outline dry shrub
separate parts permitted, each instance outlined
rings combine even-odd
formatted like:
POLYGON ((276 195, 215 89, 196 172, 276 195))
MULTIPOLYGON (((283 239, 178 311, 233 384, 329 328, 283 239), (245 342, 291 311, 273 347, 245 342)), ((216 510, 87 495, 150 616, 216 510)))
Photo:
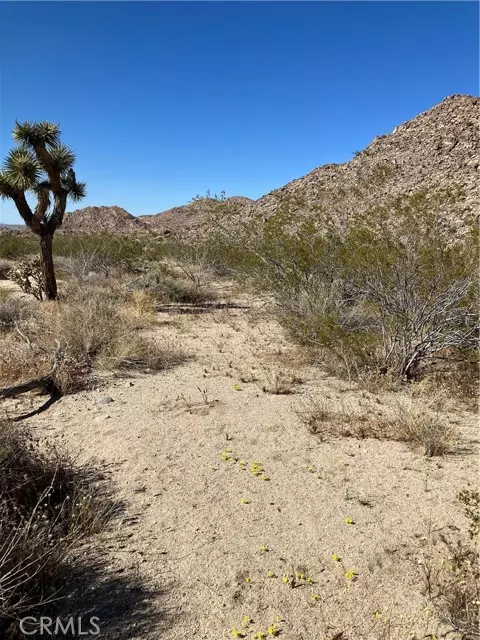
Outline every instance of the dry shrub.
POLYGON ((0 259, 0 280, 7 280, 9 276, 9 274, 12 268, 12 263, 6 260, 2 259, 0 259))
POLYGON ((395 421, 396 425, 397 439, 419 446, 423 449, 423 453, 428 457, 443 455, 453 450, 457 442, 457 433, 455 428, 447 423, 444 418, 437 413, 429 413, 422 410, 399 408, 395 421))
POLYGON ((99 364, 108 368, 162 369, 182 361, 184 357, 180 352, 168 345, 162 347, 138 334, 138 330, 151 324, 154 318, 154 308, 151 296, 143 292, 128 293, 117 288, 76 285, 68 288, 65 299, 58 303, 42 305, 34 330, 38 342, 49 342, 52 350, 52 342, 58 340, 63 353, 78 364, 99 364))
POLYGON ((135 370, 147 372, 164 370, 183 363, 187 358, 185 353, 174 345, 169 343, 162 346, 158 345, 152 341, 145 339, 140 336, 133 336, 125 334, 118 337, 116 341, 98 359, 98 364, 106 369, 116 369, 135 370))
POLYGON ((474 360, 466 360, 462 362, 458 362, 455 368, 451 367, 447 369, 438 370, 424 377, 420 382, 413 386, 412 391, 414 395, 430 397, 435 394, 437 401, 451 405, 453 401, 461 403, 462 406, 471 411, 477 411, 479 396, 479 390, 478 377, 479 369, 478 362, 474 360))
POLYGON ((480 552, 477 542, 480 518, 479 508, 480 502, 479 491, 461 491, 458 497, 465 506, 465 514, 470 521, 468 537, 457 528, 455 533, 440 531, 429 531, 419 564, 422 575, 425 592, 434 605, 440 620, 448 625, 450 633, 454 631, 460 634, 461 638, 467 640, 478 640, 480 636, 480 552))
POLYGON ((295 394, 297 386, 301 384, 303 380, 294 374, 283 371, 270 371, 266 373, 265 382, 262 386, 262 390, 266 393, 277 395, 282 395, 295 394))
POLYGON ((130 293, 104 282, 103 286, 94 287, 78 283, 69 285, 62 300, 55 302, 43 302, 38 308, 36 314, 21 324, 21 331, 11 334, 0 343, 0 384, 6 386, 46 375, 56 365, 52 376, 55 386, 63 394, 75 391, 87 385, 92 369, 96 366, 109 369, 161 370, 183 362, 186 356, 171 344, 160 345, 139 334, 139 330, 151 325, 155 317, 155 304, 150 294, 140 291, 130 293))
MULTIPOLYGON (((0 386, 7 387, 44 376, 52 372, 54 353, 50 350, 40 349, 35 343, 29 343, 17 336, 11 335, 0 342, 0 386)), ((91 370, 89 363, 79 361, 60 351, 55 356, 57 360, 55 370, 52 375, 53 382, 62 395, 84 388, 91 370)))
POLYGON ((161 304, 174 303, 181 304, 200 305, 217 300, 216 292, 211 288, 208 282, 201 279, 194 270, 183 270, 174 266, 163 263, 158 265, 153 269, 147 272, 136 286, 144 289, 155 297, 157 303, 161 304))
POLYGON ((5 421, 0 421, 0 636, 4 634, 12 621, 45 605, 54 598, 58 598, 69 567, 68 557, 86 536, 101 530, 108 520, 111 510, 108 500, 95 488, 97 477, 88 467, 77 467, 70 458, 47 443, 41 445, 26 429, 5 421))
POLYGON ((476 639, 480 638, 480 569, 478 548, 458 540, 452 542, 443 537, 448 549, 448 557, 443 564, 438 577, 438 585, 439 589, 437 604, 440 614, 444 621, 450 623, 455 630, 463 634, 461 638, 476 639))
POLYGON ((16 324, 20 323, 26 319, 32 312, 33 308, 31 304, 20 298, 11 295, 9 296, 3 296, 0 299, 0 332, 12 330, 16 324))
POLYGON ((128 321, 132 322, 133 326, 138 329, 147 327, 155 322, 156 312, 156 306, 154 297, 148 292, 140 290, 136 290, 129 294, 125 305, 122 309, 123 314, 128 317, 128 321))
POLYGON ((328 407, 326 403, 312 398, 303 405, 297 412, 298 417, 308 428, 312 434, 319 436, 321 440, 325 440, 329 437, 352 437, 360 439, 366 438, 385 439, 393 439, 391 420, 374 413, 360 412, 344 407, 337 410, 328 407))
POLYGON ((403 403, 399 403, 389 411, 388 416, 372 409, 368 411, 358 411, 351 407, 343 407, 339 409, 331 409, 322 401, 311 399, 297 411, 297 415, 310 432, 325 440, 329 437, 351 437, 361 439, 367 438, 382 439, 406 442, 415 447, 420 446, 424 455, 428 457, 443 455, 454 450, 457 442, 457 432, 452 426, 447 424, 442 416, 422 410, 407 407, 403 403))
POLYGON ((44 299, 45 295, 43 279, 42 264, 41 260, 38 256, 34 256, 19 262, 15 265, 9 273, 9 278, 19 286, 24 293, 31 295, 36 299, 40 301, 44 299))
POLYGON ((32 347, 28 344, 15 336, 9 336, 0 342, 0 383, 2 386, 13 385, 24 380, 38 377, 47 374, 51 367, 51 363, 46 355, 38 352, 37 350, 32 351, 32 347))

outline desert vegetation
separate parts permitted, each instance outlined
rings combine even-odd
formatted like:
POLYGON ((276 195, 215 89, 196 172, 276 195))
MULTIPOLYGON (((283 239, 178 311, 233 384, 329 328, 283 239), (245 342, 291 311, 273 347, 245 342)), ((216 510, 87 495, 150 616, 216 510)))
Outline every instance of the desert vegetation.
POLYGON ((61 226, 66 209, 68 197, 74 201, 82 200, 86 192, 86 184, 77 181, 73 168, 75 161, 75 155, 68 147, 61 143, 59 125, 48 122, 17 122, 13 130, 13 138, 17 145, 10 152, 4 162, 4 167, 0 174, 0 194, 3 198, 12 200, 26 225, 39 237, 40 243, 44 293, 47 299, 54 300, 57 296, 57 290, 52 247, 54 232, 61 226), (33 194, 37 202, 33 212, 27 199, 27 194, 33 194))
POLYGON ((330 365, 335 373, 357 381, 368 378, 410 381, 442 372, 446 379, 464 374, 464 381, 476 377, 479 328, 477 313, 478 233, 474 222, 461 238, 455 241, 453 231, 445 220, 444 208, 455 208, 460 196, 453 190, 422 192, 396 199, 367 211, 350 227, 338 228, 322 216, 319 210, 301 218, 295 214, 300 203, 280 200, 277 210, 267 221, 256 226, 250 222, 233 234, 227 223, 235 215, 223 208, 220 198, 213 216, 219 230, 218 251, 232 271, 244 277, 253 289, 271 295, 280 321, 295 341, 318 354, 323 366, 330 365))
POLYGON ((30 430, 3 419, 0 424, 0 469, 1 491, 0 514, 0 631, 3 637, 14 637, 19 620, 24 616, 51 611, 58 600, 59 592, 72 572, 71 559, 88 537, 103 530, 114 512, 114 504, 98 486, 98 472, 91 468, 78 466, 68 454, 54 447, 40 443, 30 430))
POLYGON ((320 638, 324 640, 478 639, 480 584, 478 549, 479 501, 474 458, 478 444, 473 425, 478 390, 478 229, 464 209, 462 189, 454 185, 388 193, 396 172, 394 163, 374 162, 368 149, 353 160, 370 163, 354 173, 356 182, 306 193, 287 189, 266 196, 269 209, 256 218, 246 214, 249 203, 222 195, 193 198, 209 228, 180 237, 142 233, 72 233, 61 229, 68 198, 81 199, 86 187, 74 177, 74 154, 61 144, 59 128, 47 122, 15 125, 16 148, 8 155, 0 180, 1 195, 14 201, 27 226, 40 238, 41 252, 33 234, 6 232, 0 236, 0 608, 0 634, 16 634, 21 616, 49 611, 66 595, 87 551, 98 555, 103 535, 111 534, 104 556, 136 586, 139 579, 156 581, 159 593, 169 592, 170 629, 158 610, 152 626, 133 625, 123 637, 161 637, 320 638), (114 469, 128 514, 118 522, 117 506, 89 454, 105 458, 99 465, 114 469), (78 462, 58 441, 80 450, 78 462), (26 193, 38 202, 32 211, 26 193))

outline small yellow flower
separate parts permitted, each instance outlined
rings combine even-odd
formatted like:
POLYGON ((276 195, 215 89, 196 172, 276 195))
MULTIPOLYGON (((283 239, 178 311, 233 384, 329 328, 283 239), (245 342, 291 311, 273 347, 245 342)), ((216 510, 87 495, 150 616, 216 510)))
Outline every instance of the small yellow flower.
POLYGON ((331 555, 331 559, 334 561, 339 562, 341 561, 341 557, 340 557, 335 553, 334 553, 331 555))
POLYGON ((282 578, 282 582, 285 584, 288 584, 290 580, 290 576, 286 574, 284 574, 282 578))
POLYGON ((377 610, 376 610, 374 614, 376 619, 379 620, 381 619, 381 612, 377 610))
POLYGON ((241 391, 242 390, 240 386, 241 385, 235 384, 233 386, 233 390, 237 391, 241 391))
POLYGON ((259 547, 260 552, 268 552, 269 550, 269 548, 265 545, 263 545, 259 547))
POLYGON ((248 627, 254 621, 248 616, 244 616, 242 620, 242 626, 244 627, 248 627))
POLYGON ((267 573, 267 577, 270 578, 276 578, 277 576, 274 571, 269 570, 267 573))
POLYGON ((314 473, 315 471, 313 466, 310 465, 306 467, 307 471, 311 472, 309 473, 314 473))
POLYGON ((251 501, 247 498, 241 498, 240 501, 241 504, 249 504, 250 502, 251 501))
POLYGON ((234 628, 231 631, 232 636, 238 638, 244 638, 245 636, 246 635, 242 632, 234 628))
POLYGON ((350 581, 354 581, 357 576, 358 575, 354 569, 349 569, 344 575, 345 578, 350 581))
POLYGON ((319 600, 320 598, 321 597, 317 594, 312 594, 311 596, 311 600, 315 602, 319 600))
POLYGON ((252 473, 253 474, 257 476, 263 473, 263 465, 260 463, 255 461, 251 463, 250 469, 252 473))
POLYGON ((260 631, 253 636, 254 640, 263 640, 265 637, 266 639, 266 634, 264 632, 260 631))
POLYGON ((261 480, 266 481, 270 481, 270 479, 267 475, 263 474, 260 477, 261 480))
POLYGON ((345 519, 345 523, 349 525, 351 525, 355 524, 355 523, 351 517, 349 516, 348 515, 345 519))
POLYGON ((246 577, 245 580, 246 583, 250 584, 252 581, 253 580, 249 577, 246 577))
POLYGON ((274 624, 273 624, 269 626, 267 631, 269 636, 278 636, 279 632, 279 631, 276 625, 274 624))

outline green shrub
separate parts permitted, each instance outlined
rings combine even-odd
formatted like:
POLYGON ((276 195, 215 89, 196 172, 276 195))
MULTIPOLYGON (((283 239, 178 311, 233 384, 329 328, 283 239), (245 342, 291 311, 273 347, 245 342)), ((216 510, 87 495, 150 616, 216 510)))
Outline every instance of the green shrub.
POLYGON ((410 380, 420 377, 436 357, 451 362, 475 358, 479 334, 476 276, 478 262, 477 227, 454 242, 444 211, 448 210, 454 220, 455 198, 450 191, 430 193, 423 192, 396 199, 386 205, 373 208, 342 229, 338 224, 329 224, 319 207, 318 215, 301 216, 289 201, 281 202, 268 220, 250 221, 232 233, 223 222, 221 228, 225 242, 230 242, 233 256, 243 250, 245 258, 237 262, 255 289, 272 294, 282 323, 296 341, 330 355, 343 373, 360 378, 366 372, 388 374, 398 379, 410 380))
POLYGON ((34 237, 27 232, 23 233, 18 233, 0 232, 0 258, 9 259, 18 259, 24 257, 24 256, 38 253, 38 243, 34 237))

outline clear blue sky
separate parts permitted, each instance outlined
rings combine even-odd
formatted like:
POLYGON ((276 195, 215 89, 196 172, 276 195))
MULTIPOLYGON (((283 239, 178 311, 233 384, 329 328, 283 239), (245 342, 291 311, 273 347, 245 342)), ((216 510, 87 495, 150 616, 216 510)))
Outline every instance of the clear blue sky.
MULTIPOLYGON (((1 79, 0 148, 3 157, 11 144, 10 132, 15 119, 60 121, 66 143, 78 153, 77 176, 88 183, 88 195, 83 204, 118 204, 134 214, 154 213, 185 202, 209 189, 255 198, 325 163, 346 161, 376 137, 454 93, 478 94, 478 4, 472 2, 0 2, 1 79)), ((12 204, 2 204, 1 222, 20 222, 12 204)))

